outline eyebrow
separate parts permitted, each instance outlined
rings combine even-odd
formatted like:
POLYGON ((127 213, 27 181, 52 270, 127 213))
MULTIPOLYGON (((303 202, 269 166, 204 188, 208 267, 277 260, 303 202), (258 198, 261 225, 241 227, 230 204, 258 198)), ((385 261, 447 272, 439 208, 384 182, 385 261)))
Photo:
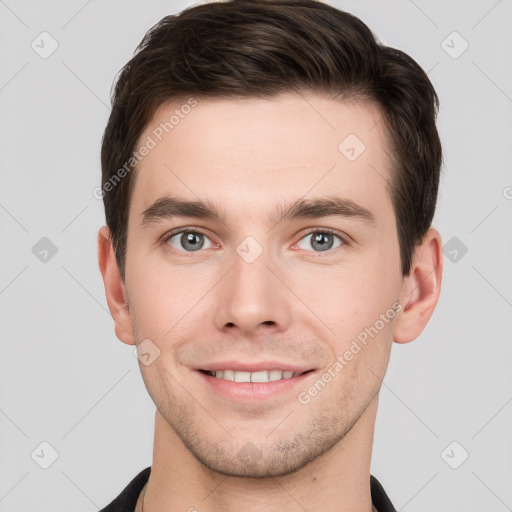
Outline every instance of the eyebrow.
MULTIPOLYGON (((307 200, 300 198, 284 205, 278 205, 268 220, 273 224, 278 224, 289 220, 309 218, 318 218, 330 216, 337 216, 347 218, 356 218, 364 221, 371 225, 376 225, 375 216, 371 211, 349 199, 333 196, 307 200)), ((227 218, 226 211, 209 200, 188 200, 173 196, 166 196, 158 199, 148 208, 141 213, 142 219, 142 227, 146 227, 158 221, 177 217, 184 217, 213 220, 225 224, 227 218)))

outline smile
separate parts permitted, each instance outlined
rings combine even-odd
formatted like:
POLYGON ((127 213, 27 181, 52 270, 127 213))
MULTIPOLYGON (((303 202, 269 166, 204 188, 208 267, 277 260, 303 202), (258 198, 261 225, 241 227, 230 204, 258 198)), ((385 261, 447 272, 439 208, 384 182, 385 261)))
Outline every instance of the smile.
POLYGON ((308 372, 295 372, 275 369, 271 370, 265 370, 252 372, 227 369, 225 370, 218 370, 214 371, 204 370, 200 370, 210 376, 225 380, 235 382, 246 383, 250 382, 257 383, 263 383, 276 381, 284 379, 289 379, 297 377, 308 372))
POLYGON ((313 369, 302 372, 295 372, 277 369, 252 371, 226 369, 222 370, 199 370, 195 372, 214 396, 245 404, 249 401, 264 401, 293 393, 297 394, 304 386, 304 382, 316 373, 313 369))

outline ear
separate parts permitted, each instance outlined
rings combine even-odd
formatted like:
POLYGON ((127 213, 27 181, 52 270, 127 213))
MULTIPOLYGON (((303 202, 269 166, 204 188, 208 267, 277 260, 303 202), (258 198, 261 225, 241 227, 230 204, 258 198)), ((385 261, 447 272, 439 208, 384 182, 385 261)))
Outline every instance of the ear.
POLYGON ((116 259, 108 226, 102 226, 98 233, 98 258, 100 270, 103 278, 106 297, 109 309, 114 321, 116 336, 123 342, 129 345, 135 345, 135 338, 132 326, 132 321, 127 300, 127 295, 125 285, 120 274, 116 259))
POLYGON ((415 251, 409 275, 405 277, 399 299, 403 309, 396 316, 394 335, 394 341, 400 343, 406 343, 414 340, 420 335, 428 322, 435 308, 440 294, 443 264, 442 243, 440 233, 431 227, 426 234, 422 242, 415 251))

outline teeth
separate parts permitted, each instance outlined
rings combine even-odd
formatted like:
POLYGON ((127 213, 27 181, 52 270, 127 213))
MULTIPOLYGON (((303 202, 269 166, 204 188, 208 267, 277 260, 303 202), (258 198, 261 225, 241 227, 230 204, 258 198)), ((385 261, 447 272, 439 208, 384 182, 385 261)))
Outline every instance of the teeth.
POLYGON ((269 381, 269 372, 267 371, 260 371, 256 372, 252 372, 252 374, 250 374, 250 380, 251 382, 264 383, 269 381))
POLYGON ((209 372, 212 376, 226 380, 244 383, 242 382, 265 383, 285 379, 289 379, 301 375, 300 372, 283 371, 279 370, 259 371, 255 372, 241 371, 228 370, 219 370, 209 372))
MULTIPOLYGON (((223 378, 226 380, 234 381, 235 379, 235 372, 232 370, 226 370, 218 372, 222 375, 219 375, 219 378, 223 378)), ((217 372, 213 372, 215 373, 215 376, 217 376, 217 372)))
POLYGON ((283 372, 279 370, 272 370, 268 372, 269 376, 269 381, 273 381, 282 379, 283 377, 283 372))
POLYGON ((250 372, 242 371, 235 371, 234 374, 234 381, 237 382, 251 382, 251 374, 250 372))

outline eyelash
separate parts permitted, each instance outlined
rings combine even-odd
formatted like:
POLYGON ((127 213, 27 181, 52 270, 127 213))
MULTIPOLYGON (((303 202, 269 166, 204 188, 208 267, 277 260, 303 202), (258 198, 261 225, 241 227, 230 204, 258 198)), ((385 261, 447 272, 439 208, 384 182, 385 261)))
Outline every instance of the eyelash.
MULTIPOLYGON (((337 232, 335 230, 328 228, 312 228, 301 237, 297 242, 293 244, 294 248, 301 241, 308 236, 315 233, 328 234, 338 238, 342 242, 340 246, 324 251, 307 251, 312 253, 316 256, 321 257, 325 255, 331 255, 335 250, 347 245, 347 240, 337 232)), ((185 233, 200 234, 209 239, 208 235, 201 230, 195 229, 180 228, 180 229, 166 233, 162 238, 162 243, 170 247, 168 244, 169 240, 177 235, 183 234, 185 233)), ((189 255, 193 255, 196 252, 201 252, 201 250, 195 251, 188 251, 180 250, 179 252, 189 255)))

